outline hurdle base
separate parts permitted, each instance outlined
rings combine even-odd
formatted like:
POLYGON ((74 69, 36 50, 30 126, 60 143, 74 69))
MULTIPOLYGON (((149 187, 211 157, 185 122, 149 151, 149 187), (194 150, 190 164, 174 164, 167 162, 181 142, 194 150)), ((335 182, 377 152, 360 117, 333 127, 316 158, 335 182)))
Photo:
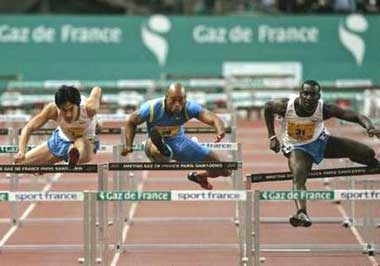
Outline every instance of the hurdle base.
MULTIPOLYGON (((78 258, 78 263, 80 264, 84 264, 85 260, 85 258, 81 257, 82 258, 78 258)), ((97 264, 99 264, 103 261, 102 260, 101 258, 97 258, 96 261, 97 264)))
POLYGON ((346 217, 343 222, 342 225, 343 227, 348 228, 352 226, 353 224, 353 219, 349 217, 346 217))

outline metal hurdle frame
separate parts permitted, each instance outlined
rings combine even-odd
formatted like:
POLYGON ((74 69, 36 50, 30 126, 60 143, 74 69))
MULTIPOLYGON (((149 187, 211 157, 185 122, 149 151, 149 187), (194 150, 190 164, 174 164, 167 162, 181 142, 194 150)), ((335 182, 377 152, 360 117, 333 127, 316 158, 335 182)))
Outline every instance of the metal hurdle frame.
MULTIPOLYGON (((363 244, 357 243, 359 244, 265 244, 261 245, 260 240, 260 201, 273 200, 292 200, 297 199, 318 200, 327 200, 329 201, 338 199, 343 200, 342 194, 350 192, 351 190, 338 190, 316 191, 299 191, 295 190, 281 191, 263 191, 255 190, 254 195, 254 233, 254 244, 252 249, 252 239, 248 240, 247 245, 252 251, 249 255, 254 257, 247 259, 247 266, 255 265, 256 266, 261 264, 262 260, 260 256, 261 252, 325 252, 329 253, 340 252, 354 252, 366 254, 371 257, 376 253, 380 252, 380 246, 375 245, 373 238, 363 244), (275 199, 279 195, 285 195, 283 199, 275 199), (309 196, 311 195, 324 195, 321 199, 317 196, 309 196)), ((376 193, 380 195, 380 190, 352 190, 362 193, 376 193)), ((374 200, 378 200, 378 198, 366 198, 365 201, 374 200)), ((247 198, 247 204, 248 202, 248 196, 247 198)), ((247 234, 249 233, 247 229, 247 234)))
MULTIPOLYGON (((332 178, 337 179, 334 177, 342 178, 346 178, 350 184, 349 189, 355 189, 355 185, 358 181, 353 178, 353 176, 362 175, 368 175, 377 174, 376 169, 370 169, 366 170, 366 167, 358 166, 360 167, 352 167, 330 168, 321 168, 312 170, 309 174, 308 179, 317 179, 332 178), (332 173, 329 176, 329 170, 332 173)), ((363 225, 363 219, 355 218, 355 202, 349 202, 348 205, 347 216, 341 218, 329 217, 323 217, 315 218, 314 221, 315 223, 324 224, 334 224, 338 223, 345 227, 348 227, 358 225, 363 225)), ((276 172, 278 173, 273 173, 251 174, 250 177, 253 183, 265 182, 278 181, 285 181, 292 180, 292 176, 290 172, 276 172)), ((288 219, 280 217, 262 217, 261 220, 264 223, 288 223, 288 219)), ((337 199, 337 201, 331 201, 337 204, 341 203, 337 199)), ((360 180, 359 183, 365 183, 365 180, 360 180)), ((326 188, 329 190, 335 190, 327 186, 326 188)))
MULTIPOLYGON (((375 246, 374 236, 368 233, 366 238, 367 242, 363 247, 359 244, 353 245, 318 245, 314 244, 304 245, 290 245, 283 244, 263 245, 260 249, 260 224, 263 220, 260 217, 260 200, 266 200, 266 194, 271 193, 276 193, 276 191, 256 191, 252 196, 251 183, 267 182, 292 180, 292 174, 289 172, 278 172, 276 173, 270 173, 254 174, 248 175, 246 180, 247 190, 246 217, 245 237, 240 239, 246 240, 245 245, 248 251, 246 261, 246 266, 259 265, 263 258, 260 257, 260 251, 269 252, 273 251, 296 252, 342 252, 346 251, 355 252, 361 252, 372 256, 376 252, 380 252, 380 247, 375 246), (252 231, 252 222, 255 224, 252 231), (251 206, 254 202, 254 207, 251 206)), ((327 177, 369 175, 380 174, 380 168, 356 167, 348 167, 346 168, 337 168, 313 170, 309 173, 308 179, 315 179, 327 177)), ((321 191, 302 191, 290 190, 288 191, 281 191, 281 193, 286 193, 294 195, 291 193, 300 194, 285 200, 304 199, 313 200, 304 195, 316 193, 321 193, 321 191)), ((367 213, 369 218, 364 221, 363 225, 370 227, 374 227, 374 220, 370 211, 370 206, 367 202, 367 213)), ((329 190, 323 192, 332 194, 343 191, 348 192, 351 190, 337 190, 333 191, 329 190)), ((328 200, 342 200, 342 197, 334 197, 328 200)))
MULTIPOLYGON (((79 165, 72 169, 70 169, 65 165, 6 165, 2 164, 0 167, 0 173, 33 173, 37 172, 48 173, 97 173, 99 176, 101 173, 101 168, 93 164, 79 165)), ((82 192, 72 192, 74 191, 66 192, 55 192, 49 191, 45 192, 39 191, 5 191, 0 194, 6 193, 8 196, 6 200, 12 204, 14 202, 22 202, 29 201, 27 202, 44 201, 60 201, 58 200, 53 200, 48 198, 36 200, 37 199, 19 199, 16 195, 41 195, 41 197, 46 194, 64 194, 64 193, 72 195, 73 201, 83 201, 82 192)), ((55 245, 50 244, 46 245, 4 245, 0 246, 0 251, 12 250, 16 250, 21 248, 24 250, 63 250, 67 251, 78 250, 82 249, 82 245, 55 245)), ((21 226, 23 221, 19 221, 12 226, 21 226)), ((1 197, 0 201, 4 201, 3 197, 1 197)))
MULTIPOLYGON (((182 163, 162 163, 140 162, 121 162, 117 163, 108 163, 108 171, 114 172, 127 171, 161 170, 183 170, 218 169, 227 169, 241 171, 241 162, 204 162, 182 163)), ((115 252, 124 252, 125 248, 123 244, 122 233, 126 222, 129 222, 125 216, 128 211, 123 214, 119 214, 119 208, 117 215, 114 217, 115 221, 115 231, 117 236, 116 243, 110 245, 108 240, 106 245, 109 245, 113 247, 115 252)), ((105 228, 104 221, 109 221, 108 212, 105 211, 97 215, 105 215, 105 217, 98 217, 99 224, 103 224, 102 228, 105 228)), ((127 191, 125 190, 118 190, 114 191, 108 191, 108 192, 113 193, 117 193, 121 191, 127 191)), ((107 181, 107 174, 104 173, 102 178, 107 181)), ((99 244, 103 247, 105 246, 104 242, 99 244)), ((104 249, 100 252, 104 255, 104 249)), ((243 215, 241 211, 239 214, 243 215)), ((233 191, 239 191, 238 189, 233 191)), ((116 206, 122 206, 117 204, 116 206)), ((240 217, 239 220, 243 220, 240 217)), ((233 218, 231 221, 234 222, 233 218)), ((120 202, 116 200, 115 202, 120 202)), ((106 190, 103 192, 107 192, 106 190)))

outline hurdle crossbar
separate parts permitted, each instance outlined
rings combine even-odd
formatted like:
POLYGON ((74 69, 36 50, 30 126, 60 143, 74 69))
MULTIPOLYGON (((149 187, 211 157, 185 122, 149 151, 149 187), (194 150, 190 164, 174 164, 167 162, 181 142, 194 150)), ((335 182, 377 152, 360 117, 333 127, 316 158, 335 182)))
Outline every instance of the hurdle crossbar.
MULTIPOLYGON (((219 170, 221 169, 236 170, 241 168, 241 162, 202 162, 182 163, 172 162, 164 163, 142 162, 118 163, 120 162, 109 162, 108 167, 109 171, 119 171, 142 170, 140 171, 149 170, 219 170)), ((98 173, 98 164, 84 164, 76 165, 73 169, 68 168, 68 165, 61 164, 51 165, 22 165, 4 164, 0 164, 0 173, 66 173, 70 172, 81 173, 98 173)))
POLYGON ((109 171, 119 171, 128 170, 126 171, 132 170, 136 171, 141 170, 141 171, 148 170, 219 170, 223 169, 234 170, 241 168, 241 162, 193 162, 189 163, 173 162, 164 163, 148 162, 134 162, 126 163, 112 162, 108 164, 109 168, 108 167, 109 171))
MULTIPOLYGON (((329 177, 349 176, 368 175, 380 174, 380 167, 346 167, 344 168, 338 168, 318 169, 310 171, 308 175, 308 179, 313 179, 329 177)), ((253 183, 265 182, 282 181, 293 180, 292 172, 275 172, 273 173, 267 173, 251 174, 246 177, 253 183)))
POLYGON ((68 168, 68 165, 59 164, 53 165, 12 165, 0 164, 0 173, 56 173, 66 173, 70 172, 81 173, 97 173, 99 167, 95 164, 87 164, 77 165, 73 168, 72 169, 68 168))

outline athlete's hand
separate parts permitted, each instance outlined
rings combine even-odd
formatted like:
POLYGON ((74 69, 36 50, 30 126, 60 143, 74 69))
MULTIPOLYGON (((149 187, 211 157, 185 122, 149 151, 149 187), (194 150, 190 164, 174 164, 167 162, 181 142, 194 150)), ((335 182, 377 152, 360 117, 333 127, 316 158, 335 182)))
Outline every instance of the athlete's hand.
POLYGON ((280 150, 280 143, 278 139, 276 138, 278 137, 273 137, 275 138, 270 139, 270 149, 276 153, 278 153, 280 150))
POLYGON ((217 143, 221 141, 225 136, 225 132, 222 132, 216 135, 215 143, 217 143))
POLYGON ((124 146, 121 152, 122 157, 123 156, 127 156, 128 154, 133 152, 133 149, 132 148, 128 146, 124 146))
POLYGON ((367 132, 369 137, 377 136, 375 137, 380 138, 380 129, 368 129, 367 132))
POLYGON ((14 162, 17 164, 23 162, 21 161, 25 160, 25 152, 19 152, 15 155, 14 160, 14 162))

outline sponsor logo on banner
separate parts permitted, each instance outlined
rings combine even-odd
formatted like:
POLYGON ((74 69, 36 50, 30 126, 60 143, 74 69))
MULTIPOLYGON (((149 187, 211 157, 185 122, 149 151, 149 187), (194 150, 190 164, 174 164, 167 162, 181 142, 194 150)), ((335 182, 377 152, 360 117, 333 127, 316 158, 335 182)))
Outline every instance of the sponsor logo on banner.
POLYGON ((264 44, 269 43, 276 43, 280 44, 291 43, 318 43, 320 32, 318 26, 281 26, 283 25, 274 26, 269 24, 261 24, 257 25, 257 28, 253 28, 246 26, 239 25, 227 26, 216 26, 201 24, 194 26, 192 34, 194 42, 200 44, 248 44, 256 42, 264 44))
POLYGON ((221 142, 219 143, 201 143, 202 146, 205 146, 211 149, 218 150, 237 150, 237 143, 225 143, 221 142))
POLYGON ((231 191, 225 190, 227 191, 172 191, 172 200, 183 201, 242 201, 246 200, 246 192, 244 191, 231 191))
POLYGON ((0 43, 38 43, 51 44, 59 42, 64 43, 98 44, 110 43, 109 44, 122 43, 122 29, 119 27, 96 27, 83 25, 79 26, 68 23, 63 24, 57 28, 44 25, 40 25, 33 27, 28 25, 22 26, 17 26, 4 23, 0 25, 0 43))
POLYGON ((171 29, 172 25, 168 17, 161 15, 154 15, 148 18, 148 22, 142 26, 141 34, 142 40, 144 44, 153 54, 156 58, 160 66, 165 66, 167 58, 169 51, 169 44, 163 35, 167 34, 171 29))
POLYGON ((380 190, 335 190, 335 198, 338 200, 380 200, 380 190))
POLYGON ((339 38, 344 47, 351 53, 355 60, 358 65, 362 65, 364 58, 366 50, 366 46, 365 42, 360 34, 362 34, 368 30, 368 23, 366 19, 363 15, 359 14, 353 14, 346 17, 344 23, 340 23, 338 28, 339 38))
POLYGON ((9 199, 11 201, 82 201, 83 199, 83 193, 81 192, 57 192, 48 191, 44 192, 14 192, 10 194, 9 199))
POLYGON ((115 192, 108 192, 102 191, 97 193, 97 199, 101 201, 170 201, 171 199, 171 194, 170 192, 160 191, 151 191, 143 192, 137 191, 115 192))
POLYGON ((267 200, 271 201, 272 200, 276 201, 287 200, 334 200, 335 198, 334 191, 262 191, 260 195, 260 200, 267 200))

